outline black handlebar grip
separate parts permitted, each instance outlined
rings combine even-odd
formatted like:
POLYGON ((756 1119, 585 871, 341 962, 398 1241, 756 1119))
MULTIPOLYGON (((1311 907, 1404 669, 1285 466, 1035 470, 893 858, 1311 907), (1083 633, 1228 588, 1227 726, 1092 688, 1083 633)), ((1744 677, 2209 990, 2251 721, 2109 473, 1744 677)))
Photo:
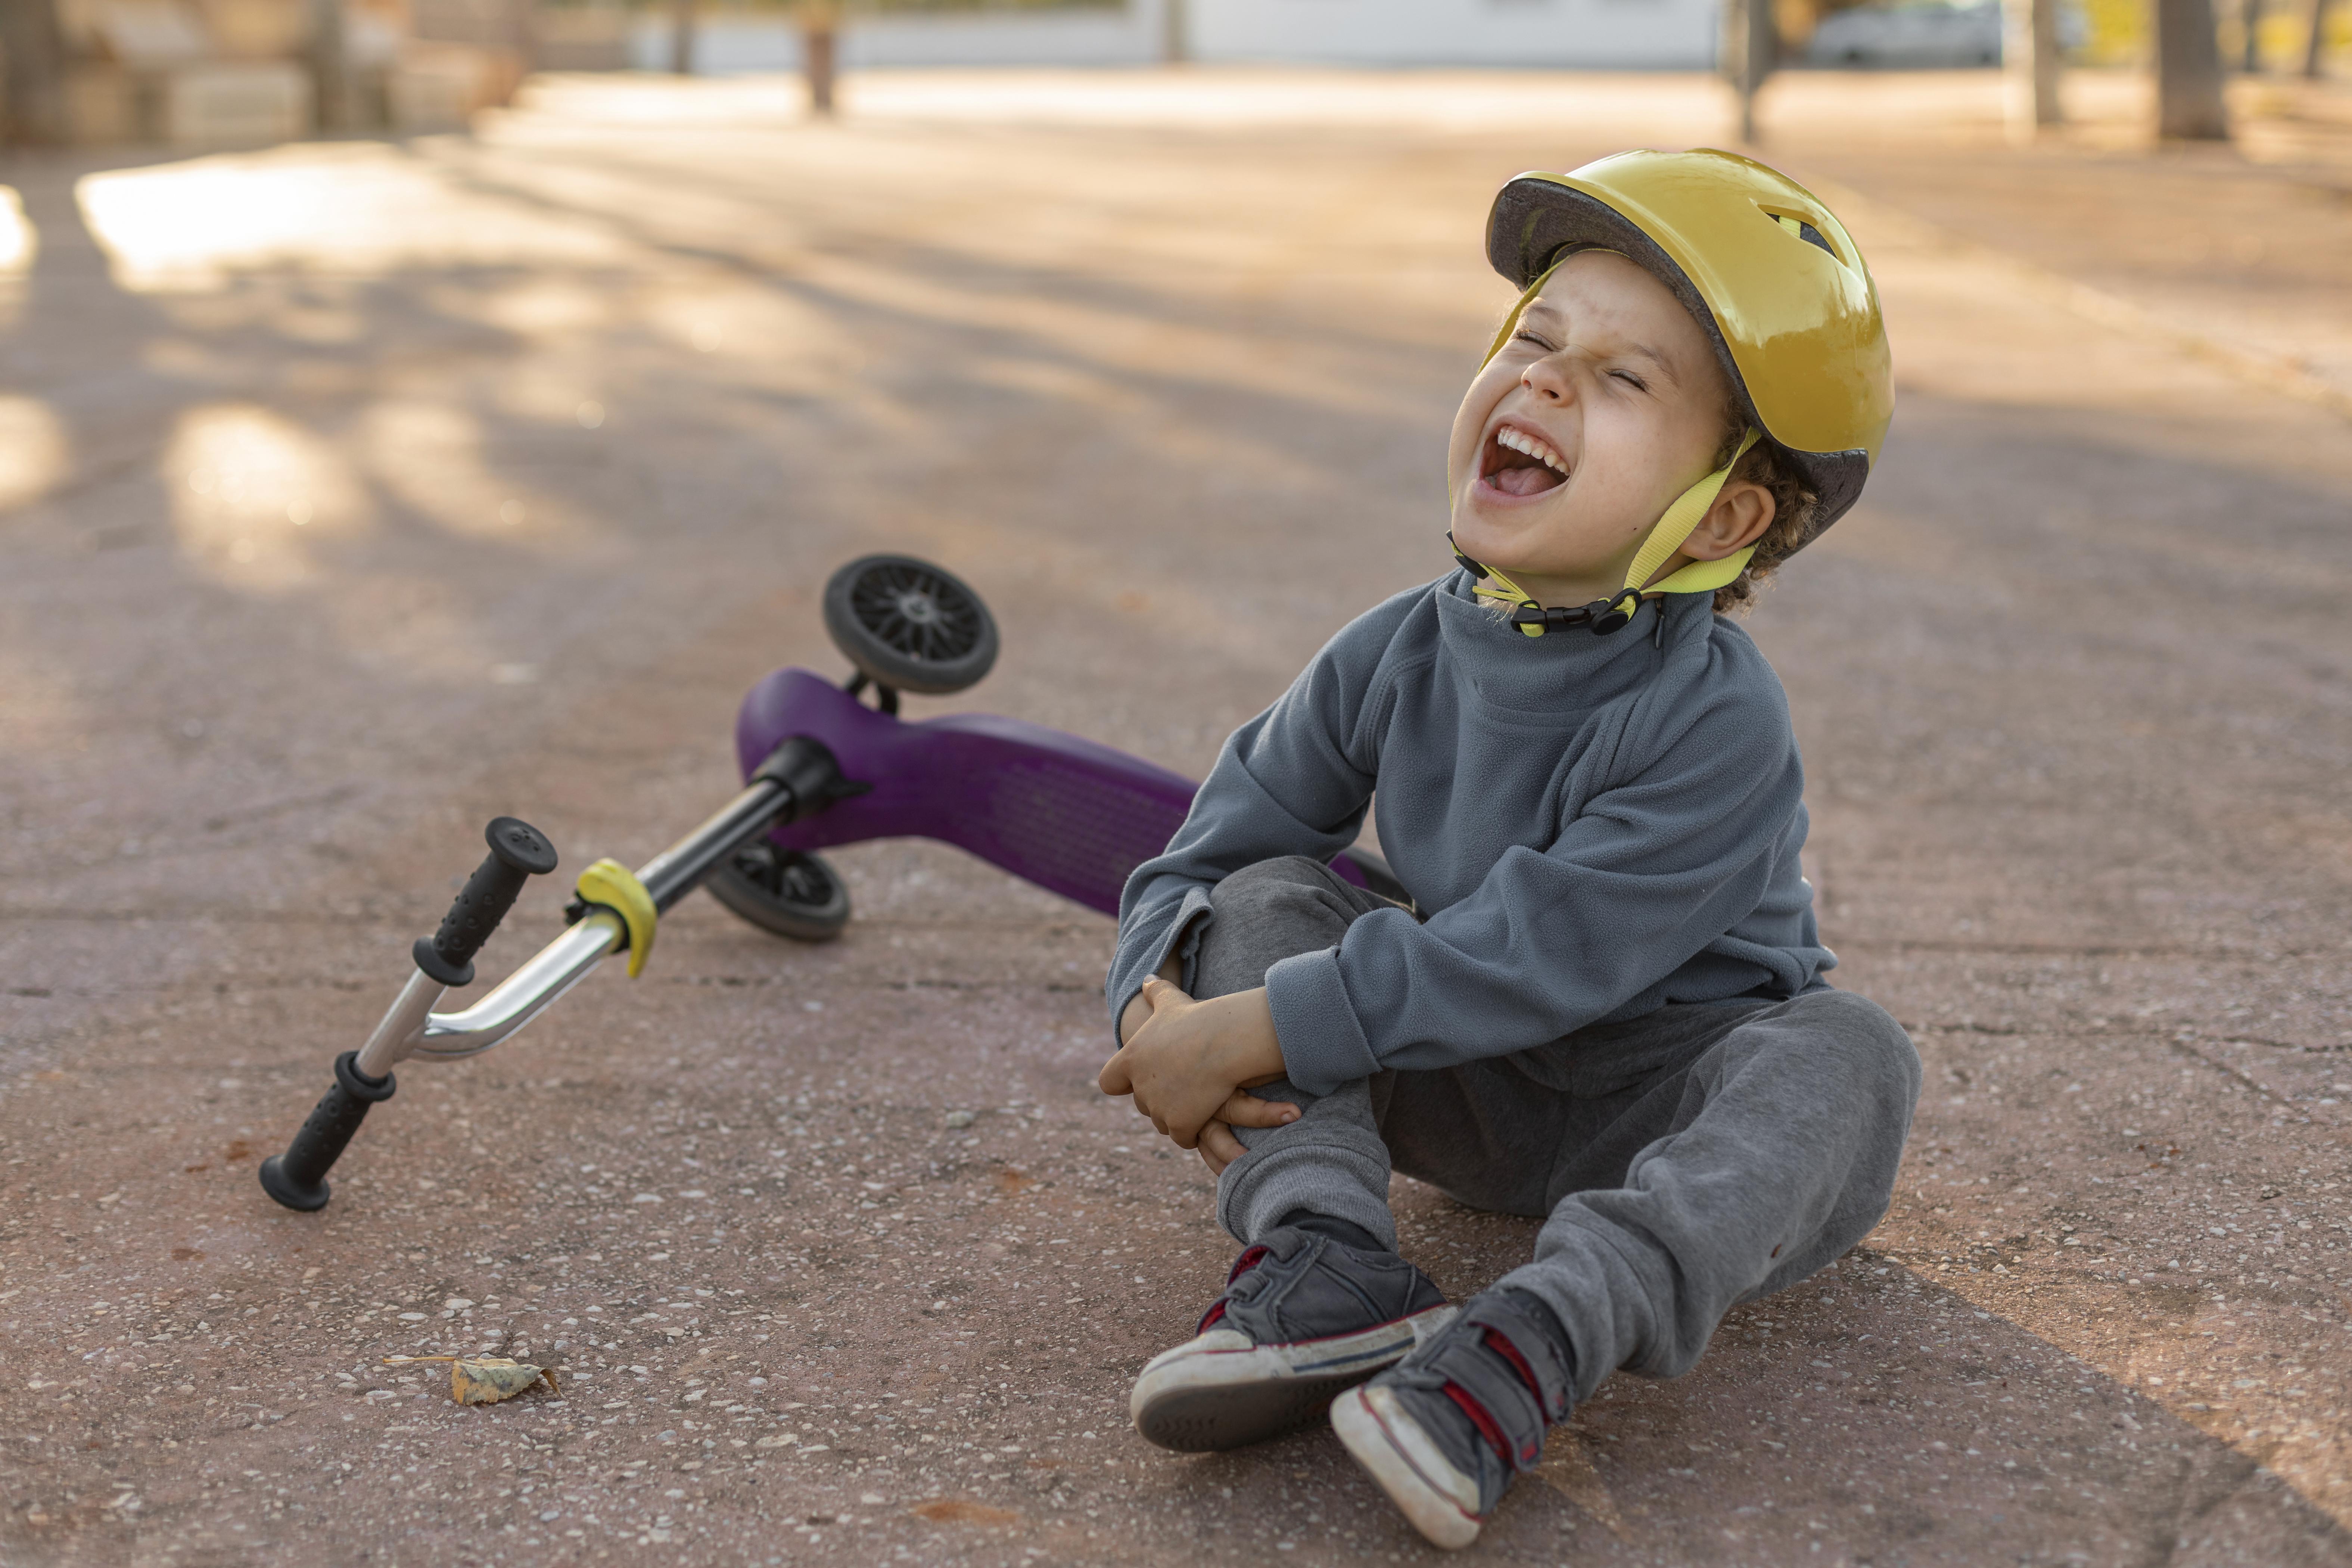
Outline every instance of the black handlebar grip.
POLYGON ((331 1190, 324 1177, 357 1131, 371 1105, 393 1097, 397 1080, 390 1072, 378 1079, 360 1073, 356 1068, 357 1051, 347 1051, 335 1059, 335 1084, 319 1102, 283 1154, 266 1159, 258 1170, 259 1180, 268 1195, 285 1207, 306 1212, 319 1210, 328 1202, 331 1190))
POLYGON ((489 822, 485 834, 491 852, 467 880, 434 935, 416 942, 412 952, 419 970, 448 987, 468 985, 473 978, 472 959, 512 906, 529 877, 555 869, 557 853, 545 837, 520 819, 502 816, 489 822))

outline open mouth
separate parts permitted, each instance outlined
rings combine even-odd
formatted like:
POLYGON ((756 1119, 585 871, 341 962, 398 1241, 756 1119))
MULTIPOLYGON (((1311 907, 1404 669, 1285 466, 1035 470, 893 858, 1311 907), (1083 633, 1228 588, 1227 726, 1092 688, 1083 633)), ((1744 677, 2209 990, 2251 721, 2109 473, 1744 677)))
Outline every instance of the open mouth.
POLYGON ((1479 480, 1507 496, 1523 499, 1556 488, 1567 479, 1571 467, 1557 449, 1538 437, 1514 425, 1499 425, 1482 449, 1479 480))

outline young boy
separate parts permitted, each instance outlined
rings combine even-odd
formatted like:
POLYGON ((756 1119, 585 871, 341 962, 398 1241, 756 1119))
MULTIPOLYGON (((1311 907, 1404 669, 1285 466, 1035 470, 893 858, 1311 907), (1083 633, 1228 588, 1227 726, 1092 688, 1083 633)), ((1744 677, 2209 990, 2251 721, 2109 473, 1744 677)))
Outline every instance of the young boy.
POLYGON ((1882 1009, 1831 987, 1798 855, 1807 834, 1800 761, 1777 678, 1724 611, 1854 502, 1891 417, 1890 366, 1874 286, 1851 237, 1812 195, 1768 167, 1721 152, 1635 153, 1506 185, 1489 217, 1489 258, 1524 293, 1462 403, 1448 456, 1456 572, 1381 604, 1339 632, 1278 702, 1232 736, 1174 841, 1128 882, 1108 994, 1122 1043, 1100 1079, 1217 1173, 1219 1220, 1245 1247, 1193 1338, 1149 1363, 1131 1396, 1138 1429, 1173 1449, 1224 1449, 1279 1434, 1325 1407, 1340 1439, 1428 1540, 1466 1546, 1556 1423, 1616 1368, 1664 1377, 1687 1370, 1728 1308, 1805 1279, 1864 1237, 1885 1212, 1920 1079, 1912 1043, 1882 1009), (1430 1182, 1467 1205, 1545 1218, 1531 1260, 1456 1310, 1397 1251, 1387 1193, 1392 1168, 1430 1182), (1328 864, 1356 836, 1377 790, 1382 843, 1410 905, 1355 887, 1328 864))

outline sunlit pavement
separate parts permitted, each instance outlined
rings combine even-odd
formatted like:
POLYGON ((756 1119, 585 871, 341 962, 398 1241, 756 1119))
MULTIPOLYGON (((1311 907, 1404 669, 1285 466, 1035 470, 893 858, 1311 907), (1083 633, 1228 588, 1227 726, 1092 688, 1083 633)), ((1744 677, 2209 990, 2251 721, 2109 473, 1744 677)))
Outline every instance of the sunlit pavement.
MULTIPOLYGON (((1500 178, 1640 142, 1720 142, 1724 105, 1698 79, 1226 72, 860 78, 840 126, 804 125, 788 83, 550 79, 476 137, 0 164, 24 216, 0 224, 0 1554, 11 1563, 1328 1562, 1430 1556, 1319 1432, 1211 1459, 1160 1454, 1125 1430, 1127 1381, 1214 1295, 1228 1259, 1200 1168, 1092 1090, 1108 923, 934 847, 843 851, 857 918, 833 947, 781 944, 698 898, 674 911, 643 979, 602 973, 513 1044, 469 1064, 404 1068, 312 1216, 276 1210, 253 1181, 382 1009, 497 812, 538 823, 565 858, 641 860, 729 793, 734 703, 777 663, 835 671, 814 595, 831 565, 873 545, 936 555, 980 586, 1006 628, 1003 662, 960 706, 1036 718, 1196 773, 1350 613, 1444 566, 1438 442, 1506 290, 1479 260, 1478 219, 1500 178), (466 1411, 387 1356, 492 1345, 557 1364, 564 1394, 466 1411)), ((1790 685, 1811 769, 1811 871, 1839 975, 1913 1028, 1929 1074, 1895 1212, 1833 1272, 1733 1314, 1698 1372, 1664 1385, 1618 1379, 1562 1431, 1472 1555, 1570 1563, 2340 1563, 2352 1559, 2347 1400, 2347 695, 2352 689, 2352 164, 2340 89, 2250 89, 2246 155, 2135 152, 2130 81, 2078 78, 2079 128, 2043 148, 2010 150, 1989 76, 1797 76, 1772 88, 1769 150, 1847 215, 1885 294, 1904 402, 1865 505, 1791 569, 1750 623, 1790 685)), ((1399 1182, 1408 1251, 1460 1294, 1523 1257, 1532 1230, 1399 1182)), ((484 962, 494 974, 555 930, 562 889, 531 891, 484 962)))

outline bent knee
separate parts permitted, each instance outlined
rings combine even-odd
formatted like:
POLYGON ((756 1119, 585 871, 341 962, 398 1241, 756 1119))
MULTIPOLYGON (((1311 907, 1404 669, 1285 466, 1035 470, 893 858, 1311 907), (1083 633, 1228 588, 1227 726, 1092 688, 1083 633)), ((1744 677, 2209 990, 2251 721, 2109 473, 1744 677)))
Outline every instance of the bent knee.
POLYGON ((1253 863, 1218 881, 1210 891, 1211 907, 1217 914, 1230 914, 1245 908, 1277 908, 1291 904, 1313 902, 1330 889, 1335 878, 1328 867, 1308 857, 1295 855, 1275 858, 1253 863))
POLYGON ((1916 1046, 1900 1024, 1879 1005, 1854 993, 1838 990, 1825 990, 1803 994, 1790 1003, 1790 1016, 1802 1017, 1810 1028, 1829 1043, 1843 1069, 1880 1093, 1900 1098, 1906 1107, 1915 1102, 1922 1081, 1922 1066, 1916 1046))

